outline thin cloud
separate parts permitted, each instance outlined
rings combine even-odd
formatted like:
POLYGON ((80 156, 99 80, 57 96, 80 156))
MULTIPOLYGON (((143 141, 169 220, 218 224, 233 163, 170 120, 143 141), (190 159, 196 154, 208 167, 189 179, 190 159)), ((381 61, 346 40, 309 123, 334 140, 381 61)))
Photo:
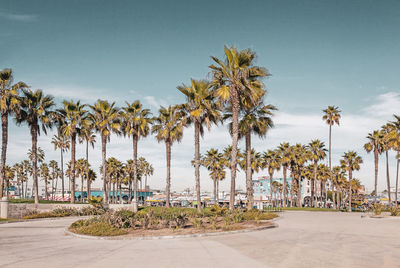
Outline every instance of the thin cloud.
POLYGON ((375 98, 374 102, 375 103, 370 106, 363 109, 363 112, 368 115, 378 117, 390 117, 394 114, 400 114, 400 93, 396 92, 388 92, 383 94, 379 95, 375 98))
POLYGON ((25 22, 32 22, 37 20, 38 16, 33 14, 22 14, 12 13, 1 11, 0 12, 0 18, 2 18, 10 21, 25 22))

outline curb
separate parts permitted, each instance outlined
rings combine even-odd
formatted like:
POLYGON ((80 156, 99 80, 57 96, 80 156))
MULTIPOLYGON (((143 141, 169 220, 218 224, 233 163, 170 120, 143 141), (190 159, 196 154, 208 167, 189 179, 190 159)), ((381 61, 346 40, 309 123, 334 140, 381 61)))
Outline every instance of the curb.
POLYGON ((138 237, 120 236, 94 236, 78 234, 69 231, 67 227, 64 231, 65 234, 75 237, 84 239, 101 240, 155 240, 170 239, 187 238, 204 237, 224 235, 234 234, 241 233, 245 233, 264 230, 267 229, 276 228, 280 226, 276 223, 272 223, 271 225, 254 228, 248 229, 230 231, 216 232, 203 233, 195 234, 177 235, 159 236, 142 236, 138 237))

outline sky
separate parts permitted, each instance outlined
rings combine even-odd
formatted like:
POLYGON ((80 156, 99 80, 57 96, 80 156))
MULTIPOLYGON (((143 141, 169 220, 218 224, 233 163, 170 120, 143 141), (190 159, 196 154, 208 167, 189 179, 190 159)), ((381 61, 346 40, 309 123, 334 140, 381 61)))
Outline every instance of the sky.
MULTIPOLYGON (((184 96, 175 88, 191 79, 210 78, 211 55, 222 59, 224 45, 253 50, 257 53, 256 64, 267 68, 272 76, 264 81, 268 91, 265 101, 278 107, 274 120, 275 126, 263 140, 253 137, 253 146, 258 152, 273 149, 283 141, 307 143, 314 139, 320 139, 328 143, 328 127, 322 120, 322 110, 329 105, 337 105, 342 111, 341 125, 333 127, 333 165, 337 165, 345 151, 355 150, 363 157, 364 163, 355 176, 371 191, 373 184, 373 156, 366 153, 363 149, 367 134, 393 119, 393 114, 400 114, 400 78, 398 74, 400 65, 400 1, 345 0, 341 1, 209 1, 97 1, 93 0, 47 1, 2 0, 0 7, 0 69, 12 67, 16 81, 24 81, 34 89, 41 89, 55 97, 56 102, 72 99, 91 104, 98 99, 114 100, 119 107, 138 99, 156 115, 160 104, 165 106, 185 102, 184 96)), ((190 164, 194 151, 193 128, 186 128, 182 142, 172 147, 172 190, 181 190, 194 187, 194 171, 190 164)), ((153 164, 155 172, 148 180, 151 188, 165 188, 165 146, 149 136, 139 142, 139 154, 153 164)), ((11 123, 9 140, 8 163, 12 164, 24 159, 31 143, 27 126, 18 127, 11 123)), ((217 126, 206 132, 201 144, 201 153, 213 147, 221 150, 231 142, 226 126, 217 126)), ((107 154, 124 161, 132 157, 131 140, 112 135, 107 154)), ((60 159, 50 142, 55 131, 39 138, 39 146, 45 149, 47 161, 60 159)), ((97 172, 102 159, 99 141, 90 153, 90 162, 97 172)), ((203 190, 211 190, 213 186, 206 169, 201 170, 201 185, 203 190)), ((383 156, 380 162, 379 191, 386 187, 383 156)), ((394 153, 390 153, 390 174, 393 186, 395 176, 394 153)), ((245 173, 240 171, 237 180, 238 188, 244 189, 245 173)), ((229 190, 230 173, 219 188, 229 190)), ((81 145, 77 147, 78 157, 83 157, 85 148, 81 145)), ((94 184, 100 187, 101 179, 94 184)), ((262 172, 254 176, 266 175, 262 172)))

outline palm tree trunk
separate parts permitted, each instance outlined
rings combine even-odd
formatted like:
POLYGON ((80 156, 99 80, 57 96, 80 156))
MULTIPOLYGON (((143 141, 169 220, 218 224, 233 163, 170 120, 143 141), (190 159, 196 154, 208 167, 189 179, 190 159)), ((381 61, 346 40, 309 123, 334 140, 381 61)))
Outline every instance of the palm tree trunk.
POLYGON ((335 190, 335 186, 333 182, 331 180, 332 190, 332 195, 333 209, 336 209, 336 199, 335 190))
POLYGON ((251 134, 250 130, 248 130, 245 137, 246 147, 246 191, 248 203, 247 202, 247 207, 248 209, 252 209, 254 205, 253 187, 252 183, 252 179, 251 158, 251 134))
POLYGON ((398 187, 399 175, 399 171, 400 159, 398 159, 397 162, 396 177, 395 193, 395 204, 397 208, 398 202, 398 187))
MULTIPOLYGON (((332 126, 333 125, 329 124, 329 162, 330 178, 331 183, 332 181, 332 174, 331 170, 332 172, 331 161, 331 142, 332 126)), ((335 202, 333 202, 333 206, 335 210, 335 202)), ((332 197, 333 195, 333 191, 332 192, 332 197)), ((333 186, 332 189, 333 190, 333 186)), ((332 199, 334 199, 333 197, 332 199)))
POLYGON ((387 184, 388 194, 389 206, 392 207, 391 197, 390 188, 390 184, 389 169, 389 165, 388 150, 385 151, 386 159, 386 168, 387 184))
POLYGON ((271 195, 270 193, 271 201, 271 205, 274 206, 273 197, 273 182, 272 178, 273 176, 273 172, 271 172, 269 173, 270 177, 270 189, 271 195))
POLYGON ((82 173, 80 174, 81 176, 81 200, 79 201, 83 202, 84 198, 83 192, 84 186, 84 178, 82 173))
POLYGON ((0 198, 3 197, 3 191, 5 179, 5 173, 6 155, 7 151, 8 135, 8 113, 6 112, 2 112, 1 114, 2 128, 2 146, 1 153, 0 172, 0 198))
POLYGON ((287 183, 286 181, 287 173, 287 169, 286 165, 283 165, 283 207, 286 207, 287 205, 287 185, 286 187, 287 183))
POLYGON ((72 204, 75 203, 75 165, 76 147, 76 131, 74 130, 72 131, 71 140, 71 202, 72 204))
POLYGON ((87 187, 87 198, 89 201, 90 195, 90 186, 89 169, 89 161, 88 163, 89 157, 88 152, 89 146, 89 142, 90 141, 86 140, 86 171, 87 187))
POLYGON ((24 182, 22 179, 21 184, 22 190, 20 196, 22 200, 24 197, 24 182))
POLYGON ((64 186, 64 173, 63 158, 63 148, 61 148, 61 173, 62 189, 62 199, 64 202, 64 189, 65 191, 64 186))
POLYGON ((48 181, 46 177, 44 178, 45 184, 45 199, 48 200, 48 181))
POLYGON ((340 187, 337 187, 337 193, 336 191, 337 199, 337 208, 340 209, 341 207, 340 192, 340 187))
POLYGON ((166 152, 167 168, 166 185, 166 207, 169 208, 170 206, 170 174, 171 156, 171 145, 169 141, 166 141, 166 152))
POLYGON ((133 207, 133 211, 136 212, 138 211, 138 205, 137 186, 137 146, 138 142, 137 137, 136 135, 133 135, 133 170, 134 182, 133 187, 134 185, 134 197, 132 201, 133 207))
POLYGON ((32 152, 33 160, 32 158, 33 178, 33 184, 34 198, 34 202, 35 204, 39 204, 39 195, 38 186, 37 167, 37 134, 38 128, 37 124, 33 124, 31 128, 32 142, 32 152))
POLYGON ((213 192, 214 196, 214 204, 217 205, 217 180, 214 176, 213 180, 214 188, 214 194, 213 192))
POLYGON ((377 194, 377 190, 378 174, 378 167, 379 157, 378 150, 375 146, 374 151, 374 158, 375 170, 375 174, 374 189, 375 193, 374 194, 374 204, 376 204, 377 194))
POLYGON ((106 137, 105 135, 101 135, 102 143, 102 160, 103 178, 103 188, 104 204, 108 204, 107 188, 107 184, 106 167, 106 137))
POLYGON ((56 193, 57 194, 58 180, 58 176, 56 176, 56 180, 54 192, 53 197, 53 201, 56 193))
POLYGON ((351 212, 352 210, 351 201, 352 203, 352 171, 350 167, 349 170, 349 194, 348 192, 349 196, 348 199, 349 201, 348 212, 351 212))
POLYGON ((231 89, 232 93, 231 95, 232 111, 232 142, 231 163, 230 167, 231 171, 231 178, 230 197, 230 201, 229 206, 230 210, 234 210, 235 200, 235 183, 236 178, 237 156, 237 149, 239 133, 239 129, 238 127, 239 123, 238 118, 239 120, 239 112, 240 108, 239 101, 239 96, 235 85, 231 89))
POLYGON ((200 213, 202 210, 201 200, 200 185, 200 135, 200 124, 199 122, 196 118, 194 123, 195 147, 195 174, 196 194, 197 204, 198 202, 197 211, 200 213))
POLYGON ((301 177, 302 176, 298 175, 298 179, 297 180, 298 184, 297 197, 297 207, 302 207, 301 200, 301 186, 302 188, 301 181, 301 177))

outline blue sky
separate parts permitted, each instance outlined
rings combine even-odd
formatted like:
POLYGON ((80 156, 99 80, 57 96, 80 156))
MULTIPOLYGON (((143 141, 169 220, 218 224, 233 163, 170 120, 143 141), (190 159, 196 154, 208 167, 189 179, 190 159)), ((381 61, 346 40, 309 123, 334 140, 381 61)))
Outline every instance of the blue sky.
MULTIPOLYGON (((79 98, 86 102, 93 102, 98 98, 114 100, 121 106, 125 101, 141 100, 155 112, 160 104, 167 105, 184 101, 176 86, 192 78, 205 78, 209 71, 210 55, 223 58, 223 45, 236 45, 239 49, 250 48, 258 53, 257 64, 268 68, 272 75, 265 83, 269 92, 266 101, 279 107, 275 122, 277 126, 265 141, 255 140, 256 150, 264 151, 284 140, 306 142, 315 137, 326 140, 327 129, 321 120, 321 110, 333 103, 343 109, 343 124, 336 131, 334 156, 337 161, 344 150, 352 149, 361 152, 366 162, 358 177, 368 186, 372 186, 372 157, 363 153, 361 147, 367 133, 391 119, 391 114, 400 112, 399 78, 400 56, 399 49, 400 1, 254 1, 133 1, 13 1, 3 0, 0 9, 0 22, 3 28, 0 34, 1 68, 13 67, 16 80, 23 80, 34 88, 41 88, 58 99, 79 98)), ((189 128, 181 145, 176 145, 175 164, 176 190, 193 184, 193 170, 184 160, 191 157, 190 150, 192 135, 189 128)), ((155 162, 158 169, 153 179, 154 187, 163 187, 163 147, 150 138, 143 142, 143 155, 155 162)), ((20 140, 10 140, 10 162, 20 161, 20 150, 29 150, 29 135, 24 127, 10 129, 20 140)), ((223 148, 228 138, 225 127, 219 127, 205 137, 203 152, 218 137, 222 138, 215 146, 223 148)), ((122 158, 131 156, 124 149, 130 142, 116 137, 109 153, 122 158)), ((49 144, 50 137, 42 137, 42 148, 48 148, 48 159, 58 157, 49 144)), ((205 170, 202 174, 205 188, 211 188, 205 170)), ((94 151, 94 163, 99 160, 94 151)), ((382 178, 380 186, 385 186, 382 178)))

